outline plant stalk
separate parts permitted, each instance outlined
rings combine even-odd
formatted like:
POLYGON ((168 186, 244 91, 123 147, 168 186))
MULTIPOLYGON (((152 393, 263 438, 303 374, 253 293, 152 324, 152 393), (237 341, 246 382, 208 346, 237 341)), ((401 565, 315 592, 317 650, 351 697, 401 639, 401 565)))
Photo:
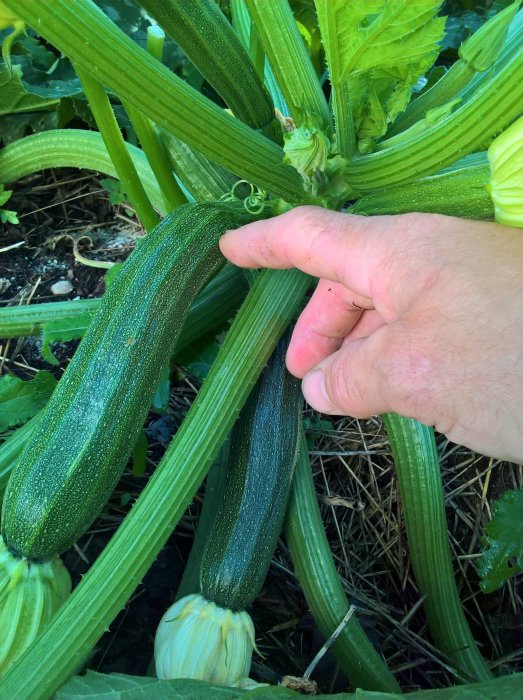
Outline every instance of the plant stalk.
POLYGON ((296 270, 275 271, 269 270, 261 273, 232 326, 216 360, 196 399, 164 457, 142 493, 112 539, 69 598, 32 646, 9 670, 1 682, 4 697, 43 700, 49 698, 85 660, 91 649, 124 605, 151 565, 193 497, 207 470, 235 421, 243 404, 281 335, 296 313, 309 282, 308 277, 296 270))
POLYGON ((326 129, 331 123, 330 111, 309 55, 298 29, 288 0, 245 0, 278 83, 295 122, 300 125, 306 112, 316 115, 326 129))
POLYGON ((462 682, 461 673, 470 680, 490 680, 492 675, 480 653, 467 623, 456 586, 451 560, 440 468, 433 429, 423 425, 417 421, 392 414, 385 414, 383 418, 391 446, 402 502, 412 567, 420 596, 425 598, 424 606, 431 633, 439 649, 446 654, 458 672, 457 680, 462 682))
POLYGON ((436 213, 470 219, 494 219, 494 205, 490 195, 485 187, 491 176, 486 154, 482 154, 479 164, 449 171, 397 186, 376 190, 360 198, 347 209, 348 213, 364 215, 401 214, 414 211, 421 212, 436 213))
MULTIPOLYGON (((302 430, 301 447, 293 482, 290 501, 286 515, 285 532, 296 574, 313 616, 326 640, 332 635, 350 607, 334 564, 324 529, 310 468, 307 443, 302 430)), ((340 666, 347 674, 352 685, 366 690, 400 692, 399 685, 381 657, 369 641, 358 620, 354 614, 344 627, 331 648, 340 666)))
POLYGON ((146 231, 150 231, 158 222, 158 218, 146 193, 127 149, 108 97, 102 84, 97 81, 80 66, 76 65, 75 70, 81 82, 98 127, 109 155, 115 166, 116 172, 129 199, 146 231))

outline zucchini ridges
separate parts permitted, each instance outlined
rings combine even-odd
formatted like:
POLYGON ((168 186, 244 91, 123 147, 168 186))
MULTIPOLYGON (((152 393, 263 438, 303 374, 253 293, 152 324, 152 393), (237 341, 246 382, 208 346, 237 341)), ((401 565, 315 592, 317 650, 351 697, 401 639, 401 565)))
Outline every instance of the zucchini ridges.
MULTIPOLYGON (((179 207, 140 242, 106 293, 86 334, 40 419, 9 480, 4 499, 2 515, 2 540, 7 552, 0 565, 5 568, 7 560, 29 562, 33 579, 43 567, 72 545, 94 520, 108 499, 122 472, 145 418, 164 365, 169 359, 192 301, 224 262, 217 245, 220 235, 236 224, 233 215, 222 205, 206 203, 179 207)), ((0 628, 13 638, 12 649, 21 652, 16 643, 16 630, 8 629, 17 622, 10 614, 9 596, 0 601, 0 628)), ((12 579, 6 584, 11 596, 25 582, 12 579)), ((15 657, 6 653, 0 670, 7 668, 15 657)))

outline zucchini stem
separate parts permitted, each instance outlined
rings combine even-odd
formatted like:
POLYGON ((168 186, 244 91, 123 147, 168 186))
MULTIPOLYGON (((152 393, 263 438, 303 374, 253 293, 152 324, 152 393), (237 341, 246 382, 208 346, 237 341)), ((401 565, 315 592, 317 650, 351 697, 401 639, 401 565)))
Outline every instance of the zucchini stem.
POLYGON ((43 700, 49 697, 79 666, 130 596, 149 568, 193 497, 204 476, 210 462, 218 452, 256 380, 266 363, 279 338, 297 311, 310 280, 298 270, 273 271, 268 270, 262 272, 239 312, 214 364, 195 401, 170 447, 144 490, 112 539, 66 602, 30 648, 6 674, 2 682, 2 690, 6 697, 29 697, 33 700, 43 700))
POLYGON ((146 231, 150 231, 158 222, 158 218, 141 182, 123 138, 108 97, 102 84, 93 78, 78 65, 74 65, 76 72, 81 82, 97 125, 122 185, 146 231))
MULTIPOLYGON (((420 596, 424 598, 424 605, 430 630, 437 646, 446 654, 459 672, 471 680, 490 680, 492 675, 480 653, 464 615, 453 573, 445 512, 443 491, 439 461, 433 429, 414 420, 387 413, 383 418, 392 450, 402 502, 411 561, 420 596)), ((456 674, 457 682, 462 682, 461 674, 456 674)))
MULTIPOLYGON (((350 607, 336 570, 325 533, 318 504, 310 467, 306 440, 302 430, 300 452, 293 482, 290 501, 286 516, 285 533, 297 577, 311 611, 323 635, 328 639, 336 630, 350 607)), ((366 690, 399 692, 400 688, 393 675, 364 632, 356 616, 352 615, 337 637, 331 648, 341 667, 348 676, 352 685, 366 690)))

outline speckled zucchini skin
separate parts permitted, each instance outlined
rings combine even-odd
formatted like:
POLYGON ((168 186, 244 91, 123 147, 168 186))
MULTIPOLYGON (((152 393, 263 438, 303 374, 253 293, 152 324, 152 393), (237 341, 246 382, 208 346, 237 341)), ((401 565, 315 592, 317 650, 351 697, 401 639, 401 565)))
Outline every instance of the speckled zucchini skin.
POLYGON ((37 561, 46 561, 69 548, 97 517, 121 475, 147 413, 164 364, 172 353, 189 307, 198 293, 224 263, 216 243, 224 230, 236 226, 232 216, 223 206, 208 204, 183 205, 165 219, 142 240, 106 293, 88 330, 36 427, 9 480, 2 511, 2 533, 10 552, 37 561))
POLYGON ((289 338, 280 342, 244 408, 232 432, 228 464, 223 497, 202 558, 200 573, 200 592, 206 599, 235 612, 243 610, 251 604, 264 582, 282 525, 299 448, 299 428, 303 400, 299 381, 289 374, 285 366, 285 353, 289 338))

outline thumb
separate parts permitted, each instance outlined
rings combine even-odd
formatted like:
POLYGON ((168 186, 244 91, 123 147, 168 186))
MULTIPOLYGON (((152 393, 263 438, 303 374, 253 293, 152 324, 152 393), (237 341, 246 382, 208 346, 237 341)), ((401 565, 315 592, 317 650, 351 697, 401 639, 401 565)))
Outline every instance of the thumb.
POLYGON ((368 337, 356 339, 345 344, 340 349, 323 360, 319 364, 306 374, 302 382, 302 391, 310 406, 321 413, 335 415, 346 415, 358 418, 364 418, 392 410, 385 397, 387 380, 384 375, 380 358, 383 351, 383 338, 386 334, 386 327, 377 331, 368 337))

